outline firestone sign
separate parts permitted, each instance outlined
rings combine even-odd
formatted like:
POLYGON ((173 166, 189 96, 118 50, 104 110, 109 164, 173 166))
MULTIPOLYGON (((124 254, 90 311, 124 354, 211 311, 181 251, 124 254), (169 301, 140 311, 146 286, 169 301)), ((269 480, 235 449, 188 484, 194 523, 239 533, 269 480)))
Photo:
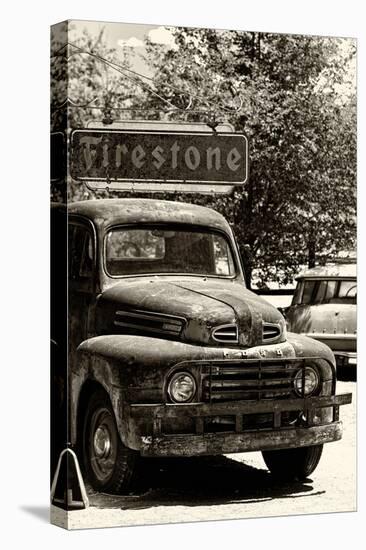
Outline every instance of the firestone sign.
POLYGON ((243 185, 248 179, 248 141, 243 134, 231 133, 151 131, 111 130, 85 129, 74 131, 71 136, 71 175, 74 179, 91 182, 156 182, 238 185, 243 185))

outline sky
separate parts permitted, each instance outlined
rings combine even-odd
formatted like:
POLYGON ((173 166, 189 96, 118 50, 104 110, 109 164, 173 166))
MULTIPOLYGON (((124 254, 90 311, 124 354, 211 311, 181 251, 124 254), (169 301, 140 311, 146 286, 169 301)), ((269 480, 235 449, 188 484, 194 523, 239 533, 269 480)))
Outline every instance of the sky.
POLYGON ((129 49, 130 58, 133 63, 134 70, 147 76, 151 76, 151 68, 146 64, 142 58, 144 53, 143 40, 147 35, 152 43, 162 44, 171 49, 175 47, 173 37, 167 28, 162 26, 138 24, 121 23, 88 21, 74 21, 73 19, 70 34, 70 40, 71 42, 77 38, 85 28, 91 35, 97 36, 104 27, 106 44, 111 48, 115 48, 117 56, 123 52, 129 49))
MULTIPOLYGON (((130 61, 134 70, 149 77, 154 76, 151 67, 144 61, 143 56, 145 52, 144 45, 144 38, 148 37, 152 43, 165 45, 167 49, 176 49, 173 36, 168 27, 153 25, 124 23, 120 22, 90 21, 72 20, 70 35, 70 42, 74 41, 82 32, 85 28, 92 35, 97 36, 104 27, 104 36, 108 46, 115 49, 117 57, 121 56, 122 62, 122 54, 128 52, 130 61)), ((347 98, 354 90, 356 83, 356 57, 352 62, 348 64, 346 82, 338 86, 339 97, 347 98)), ((339 54, 346 59, 351 49, 356 42, 351 39, 344 39, 340 44, 339 54)), ((324 82, 320 79, 319 84, 321 88, 324 82)))

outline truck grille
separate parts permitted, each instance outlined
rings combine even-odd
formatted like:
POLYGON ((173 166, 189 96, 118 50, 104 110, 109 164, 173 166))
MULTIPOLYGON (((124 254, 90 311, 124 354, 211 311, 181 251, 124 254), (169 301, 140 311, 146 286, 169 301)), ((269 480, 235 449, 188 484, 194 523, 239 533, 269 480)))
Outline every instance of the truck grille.
POLYGON ((271 360, 249 360, 235 362, 217 361, 203 367, 202 395, 203 401, 257 400, 287 398, 293 394, 293 375, 301 366, 300 362, 291 362, 271 360))
POLYGON ((222 343, 238 343, 238 329, 237 325, 233 324, 226 325, 222 325, 212 330, 212 338, 216 341, 222 343))
POLYGON ((281 335, 281 327, 279 324, 271 323, 263 323, 263 327, 262 336, 263 342, 269 343, 274 341, 278 339, 281 335))
POLYGON ((185 323, 185 319, 179 317, 147 311, 139 310, 117 310, 115 315, 114 325, 118 327, 122 327, 128 330, 139 330, 145 333, 157 333, 175 336, 179 336, 185 323))

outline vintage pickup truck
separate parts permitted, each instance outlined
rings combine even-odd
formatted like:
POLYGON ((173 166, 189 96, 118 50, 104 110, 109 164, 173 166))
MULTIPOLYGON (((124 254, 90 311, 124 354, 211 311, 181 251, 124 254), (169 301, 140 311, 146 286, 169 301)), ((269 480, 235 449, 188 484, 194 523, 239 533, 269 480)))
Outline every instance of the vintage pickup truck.
POLYGON ((342 432, 338 406, 351 402, 351 394, 335 395, 336 384, 334 355, 326 345, 298 334, 287 334, 284 318, 276 309, 246 288, 238 249, 230 226, 220 214, 210 209, 185 203, 142 199, 98 199, 69 204, 67 213, 69 244, 69 346, 68 391, 69 445, 75 448, 89 481, 95 489, 110 492, 125 492, 134 477, 139 457, 177 457, 260 451, 271 473, 283 479, 304 479, 317 467, 324 443, 340 440, 342 432))

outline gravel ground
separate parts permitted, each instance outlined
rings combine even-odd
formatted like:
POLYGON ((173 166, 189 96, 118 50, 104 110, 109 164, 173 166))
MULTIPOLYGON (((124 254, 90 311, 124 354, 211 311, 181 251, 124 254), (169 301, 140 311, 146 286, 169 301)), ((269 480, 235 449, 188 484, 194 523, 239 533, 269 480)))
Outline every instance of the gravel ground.
MULTIPOLYGON (((90 507, 84 510, 69 512, 68 529, 186 522, 317 513, 356 511, 356 382, 338 382, 337 393, 353 392, 353 403, 340 408, 344 431, 342 441, 325 445, 321 460, 315 472, 306 481, 287 484, 276 484, 267 470, 260 453, 250 453, 189 459, 151 460, 144 463, 142 481, 132 494, 125 496, 113 496, 96 493, 88 488, 90 507)), ((65 513, 61 510, 52 506, 51 515, 55 524, 66 526, 65 513)))

